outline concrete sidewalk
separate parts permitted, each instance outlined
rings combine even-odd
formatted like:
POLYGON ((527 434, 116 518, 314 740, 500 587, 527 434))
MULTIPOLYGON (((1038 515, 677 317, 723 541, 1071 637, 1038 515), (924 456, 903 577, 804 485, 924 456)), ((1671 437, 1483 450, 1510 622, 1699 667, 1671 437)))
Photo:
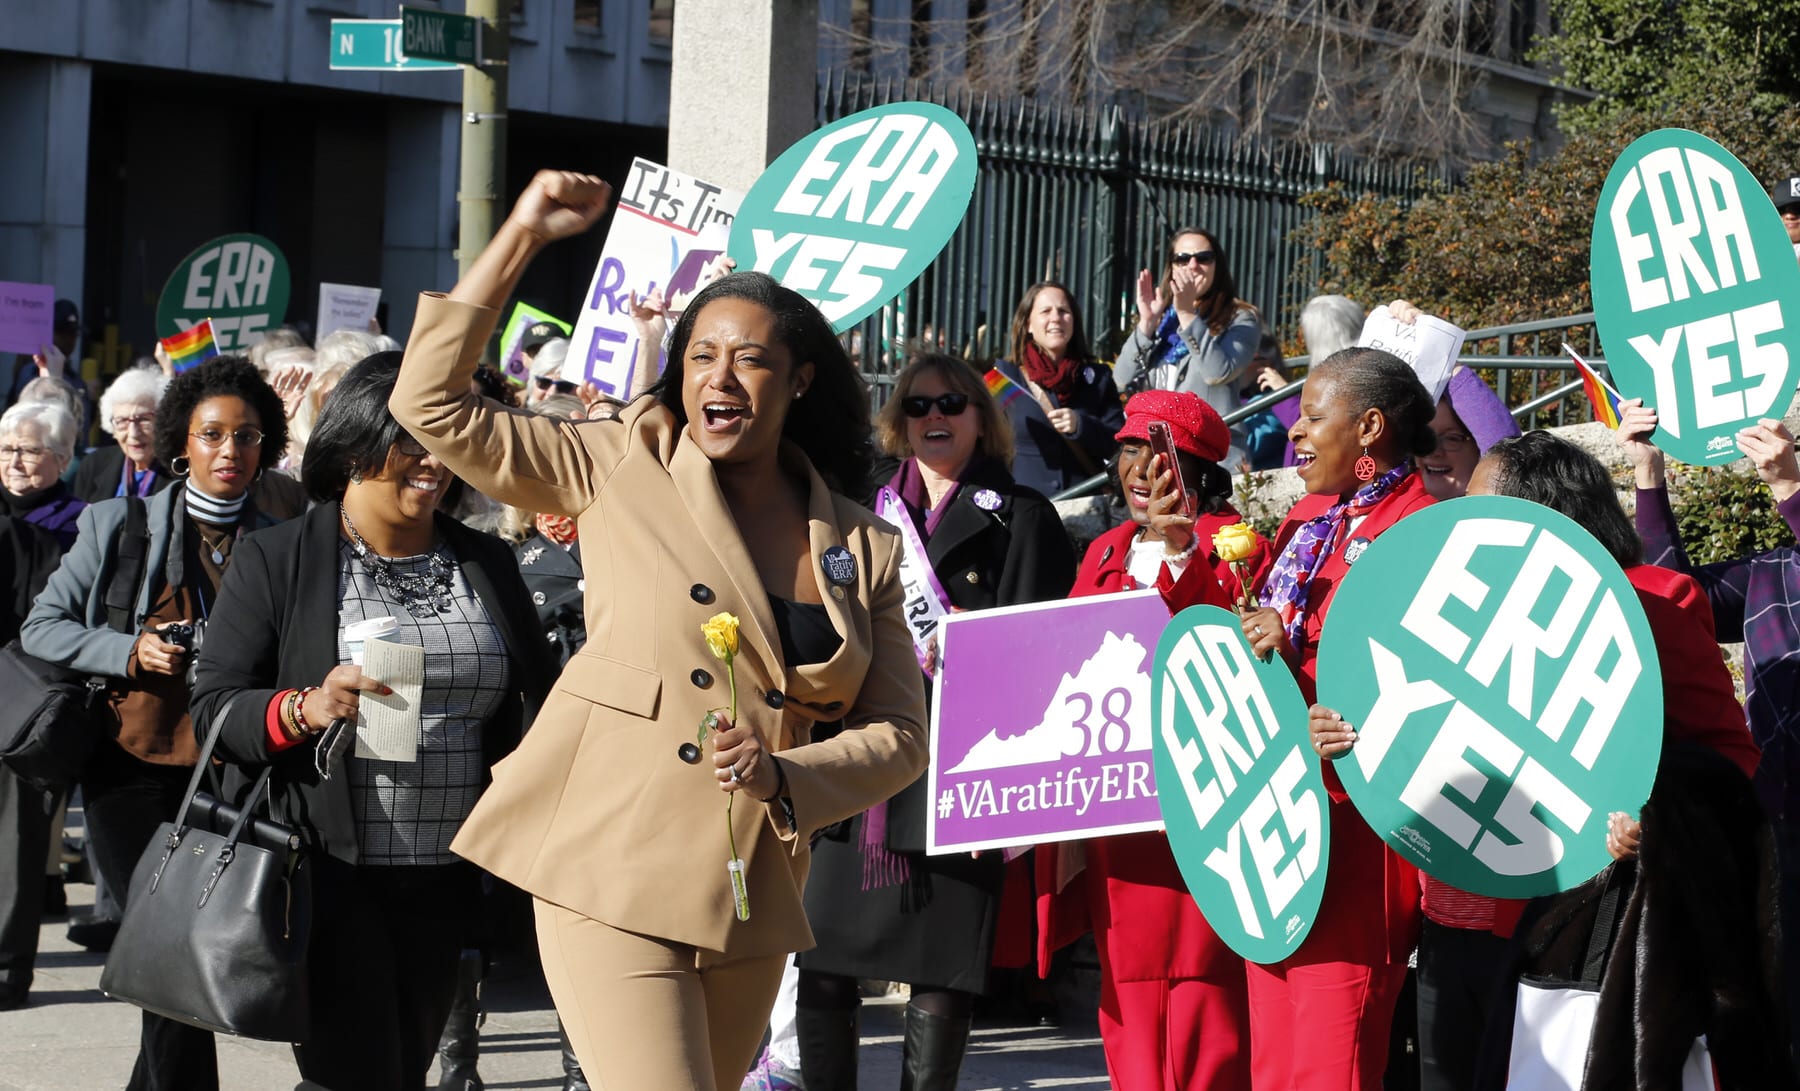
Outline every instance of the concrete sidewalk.
MULTIPOLYGON (((104 959, 67 942, 64 920, 45 923, 30 1006, 0 1015, 0 1091, 103 1091, 124 1086, 136 1054, 140 1019, 138 1009, 105 999, 96 989, 104 959)), ((1019 1091, 1042 1088, 1108 1088, 1099 1040, 1092 1023, 1053 1030, 977 1021, 959 1087, 965 1091, 1019 1091)), ((489 1089, 558 1089, 562 1081, 554 1013, 535 967, 501 965, 487 988, 488 1017, 482 1032, 480 1072, 489 1089)), ((221 1037, 218 1044, 222 1088, 231 1091, 286 1091, 299 1081, 290 1050, 286 1045, 221 1037)), ((901 1001, 888 998, 866 1002, 860 1063, 863 1087, 879 1089, 898 1087, 901 1001)), ((92 887, 70 886, 71 911, 84 912, 91 902, 92 887)))

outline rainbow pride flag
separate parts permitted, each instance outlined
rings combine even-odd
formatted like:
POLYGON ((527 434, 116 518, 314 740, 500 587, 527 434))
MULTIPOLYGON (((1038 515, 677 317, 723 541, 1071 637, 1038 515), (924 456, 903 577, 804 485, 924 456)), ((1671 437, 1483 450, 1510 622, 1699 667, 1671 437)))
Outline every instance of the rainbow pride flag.
POLYGON ((985 383, 990 394, 1003 410, 1015 400, 1026 395, 1025 391, 996 368, 990 368, 985 375, 985 383))
POLYGON ((171 337, 162 339, 161 343, 171 358, 176 373, 183 373, 220 354, 219 353, 210 318, 202 320, 187 330, 171 337))
POLYGON ((1582 379, 1585 394, 1591 404, 1595 420, 1604 424, 1610 429, 1617 429, 1621 419, 1620 403, 1621 398, 1617 391, 1604 381, 1592 367, 1578 355, 1572 347, 1565 343, 1562 348, 1572 359, 1582 379))

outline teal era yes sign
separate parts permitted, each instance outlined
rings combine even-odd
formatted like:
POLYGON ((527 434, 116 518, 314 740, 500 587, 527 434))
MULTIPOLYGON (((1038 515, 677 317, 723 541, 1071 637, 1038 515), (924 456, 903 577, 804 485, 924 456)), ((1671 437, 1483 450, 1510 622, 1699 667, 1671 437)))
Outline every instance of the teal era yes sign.
POLYGON ((1624 150, 1607 176, 1593 223, 1590 270, 1595 314, 1610 370, 1623 397, 1639 397, 1659 411, 1659 426, 1652 439, 1669 454, 1693 465, 1719 464, 1739 458, 1734 433, 1761 417, 1785 415, 1800 366, 1800 268, 1779 218, 1761 185, 1733 155, 1710 139, 1683 129, 1662 129, 1643 136, 1624 150))
POLYGON ((961 222, 972 195, 977 169, 977 150, 967 126, 951 111, 930 103, 904 102, 860 112, 816 131, 786 150, 758 179, 739 208, 727 246, 739 269, 762 271, 812 301, 841 333, 897 295, 932 263, 961 222))
POLYGON ((1637 815, 1653 783, 1662 736, 1662 686, 1656 648, 1639 600, 1620 567, 1585 530, 1559 513, 1522 499, 1484 496, 1438 503, 1413 514, 1382 535, 1358 558, 1332 601, 1318 659, 1318 701, 1340 713, 1359 733, 1354 748, 1334 762, 1339 777, 1369 826, 1401 855, 1452 887, 1493 897, 1524 898, 1566 890, 1591 877, 1611 861, 1605 847, 1606 815, 1615 810, 1637 815))
POLYGON ((1196 606, 1183 611, 1168 624, 1158 644, 1152 677, 1152 739, 1159 801, 1170 846, 1190 892, 1213 930, 1238 954, 1260 964, 1280 961, 1300 946, 1314 922, 1324 894, 1329 837, 1325 786, 1307 737, 1307 707, 1286 665, 1278 659, 1267 664, 1254 657, 1235 615, 1216 607, 1196 606))

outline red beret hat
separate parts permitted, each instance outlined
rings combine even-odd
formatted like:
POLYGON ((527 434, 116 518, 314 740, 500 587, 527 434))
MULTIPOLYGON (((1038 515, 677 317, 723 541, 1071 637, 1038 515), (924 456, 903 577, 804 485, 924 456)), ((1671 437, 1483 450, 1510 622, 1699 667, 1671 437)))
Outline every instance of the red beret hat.
POLYGON ((1225 457, 1230 446, 1230 433, 1218 412, 1197 395, 1189 392, 1150 390, 1133 395, 1125 405, 1126 423, 1114 438, 1122 441, 1130 439, 1149 441, 1148 425, 1155 421, 1164 421, 1170 425, 1172 439, 1176 448, 1216 464, 1225 457))

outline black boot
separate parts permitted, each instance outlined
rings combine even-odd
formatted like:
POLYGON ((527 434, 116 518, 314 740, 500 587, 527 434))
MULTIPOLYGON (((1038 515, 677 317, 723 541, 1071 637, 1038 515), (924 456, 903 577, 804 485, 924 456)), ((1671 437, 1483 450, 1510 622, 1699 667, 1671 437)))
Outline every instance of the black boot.
POLYGON ((582 1071, 565 1029, 559 1016, 558 1023, 562 1063, 564 1075, 562 1091, 592 1091, 582 1071))
POLYGON ((480 984, 482 977, 482 955, 476 951, 464 951, 458 965, 456 993, 439 1047, 441 1075, 437 1091, 483 1091, 484 1086, 478 1074, 480 1010, 480 984))
POLYGON ((856 1091, 860 1008, 841 1009, 797 1007, 796 1012, 796 1035, 801 1057, 801 1071, 808 1091, 856 1091))
POLYGON ((971 1019, 966 1016, 958 1018, 931 1014, 909 1003, 904 1014, 903 1062, 900 1091, 955 1091, 971 1027, 971 1019))

